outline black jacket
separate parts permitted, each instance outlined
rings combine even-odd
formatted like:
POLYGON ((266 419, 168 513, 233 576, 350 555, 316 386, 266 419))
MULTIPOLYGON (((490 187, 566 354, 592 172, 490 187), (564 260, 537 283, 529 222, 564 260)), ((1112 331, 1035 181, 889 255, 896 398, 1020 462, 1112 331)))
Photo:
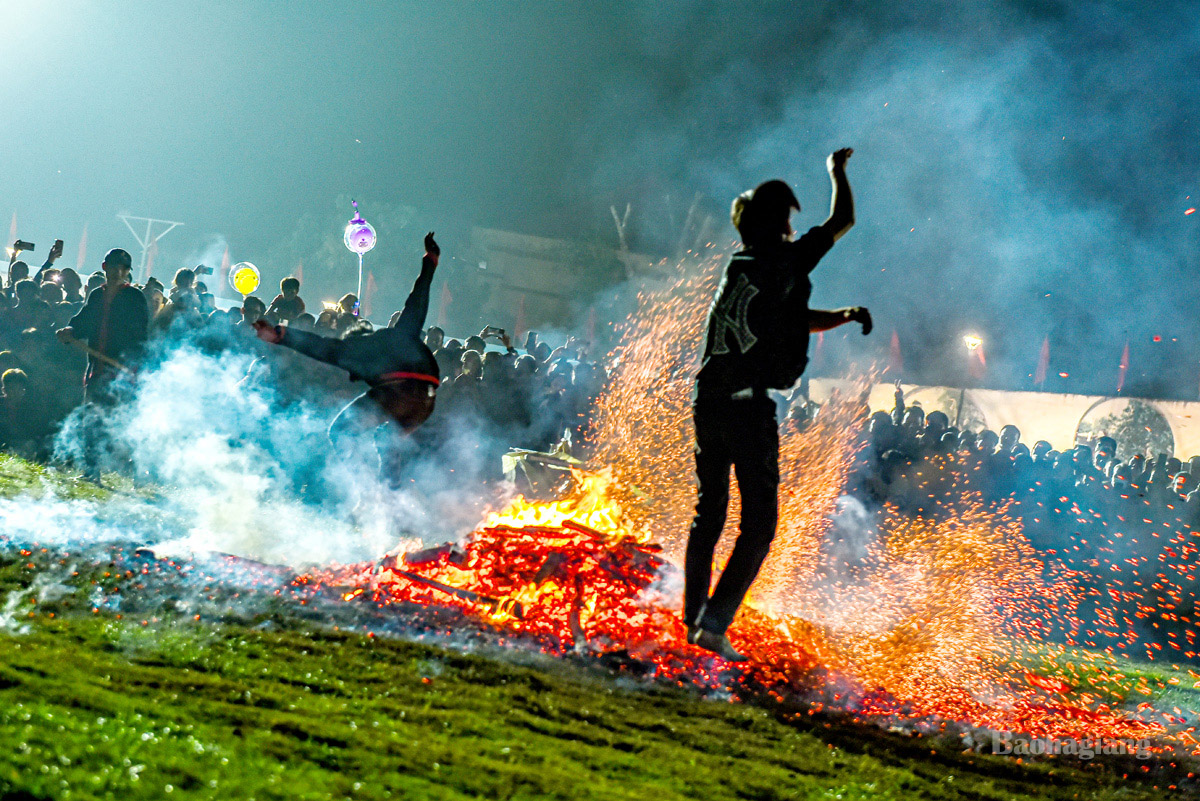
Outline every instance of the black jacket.
MULTIPOLYGON (((83 307, 68 323, 78 339, 85 340, 91 348, 126 365, 137 357, 147 338, 150 315, 145 295, 131 285, 124 285, 112 296, 107 295, 103 287, 96 289, 89 297, 83 307)), ((112 372, 114 368, 90 355, 85 379, 90 380, 100 372, 112 372)))
POLYGON ((373 385, 382 383, 381 377, 391 373, 406 372, 438 377, 439 369, 433 354, 421 339, 421 331, 427 313, 432 279, 435 269, 433 261, 427 257, 423 260, 421 270, 396 325, 364 334, 352 334, 344 338, 330 338, 285 327, 280 343, 299 352, 348 371, 352 380, 362 380, 373 385))
POLYGON ((703 363, 697 377, 697 396, 727 397, 747 389, 760 393, 770 388, 787 389, 800 377, 807 363, 808 331, 808 303, 811 293, 809 274, 833 244, 832 237, 822 228, 814 227, 795 242, 781 242, 778 246, 747 249, 733 254, 709 314, 703 363))

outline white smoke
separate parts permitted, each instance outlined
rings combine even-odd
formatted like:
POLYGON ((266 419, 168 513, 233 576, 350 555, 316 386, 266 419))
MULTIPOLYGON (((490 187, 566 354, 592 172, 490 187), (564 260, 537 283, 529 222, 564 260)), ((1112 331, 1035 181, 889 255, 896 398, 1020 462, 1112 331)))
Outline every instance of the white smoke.
MULTIPOLYGON (((327 439, 327 426, 343 401, 342 396, 292 398, 277 386, 277 375, 270 369, 259 369, 249 349, 224 350, 217 354, 187 342, 167 349, 123 389, 125 399, 103 417, 78 409, 64 425, 56 444, 59 455, 79 460, 88 427, 102 429, 111 442, 101 466, 109 471, 131 462, 137 478, 159 494, 149 505, 175 521, 143 534, 159 554, 228 553, 270 563, 294 566, 370 560, 391 551, 401 539, 441 542, 466 533, 480 520, 486 498, 480 484, 480 454, 489 452, 487 440, 474 427, 451 425, 432 453, 406 442, 402 484, 381 475, 372 433, 339 452, 327 439)), ((68 506, 72 519, 52 526, 65 532, 87 530, 101 512, 75 504, 68 506)), ((283 370, 303 370, 312 363, 299 359, 283 362, 283 370)), ((266 356, 268 365, 284 351, 272 349, 266 356)))

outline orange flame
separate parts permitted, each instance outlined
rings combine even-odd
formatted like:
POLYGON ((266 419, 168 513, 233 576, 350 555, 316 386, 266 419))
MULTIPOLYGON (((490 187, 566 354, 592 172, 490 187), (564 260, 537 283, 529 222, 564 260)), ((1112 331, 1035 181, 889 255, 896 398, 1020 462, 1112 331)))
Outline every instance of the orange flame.
MULTIPOLYGON (((815 681, 832 693, 830 704, 866 714, 951 719, 1045 736, 1141 736, 1163 732, 1161 727, 1101 703, 1102 694, 1081 686, 1071 706, 1062 699, 1072 684, 1013 665, 1014 639, 1037 644, 1052 618, 1071 623, 1077 598, 1041 561, 1005 508, 990 508, 967 484, 939 488, 929 475, 906 476, 902 491, 923 501, 916 516, 892 510, 865 521, 833 522, 852 467, 860 452, 868 379, 824 404, 815 422, 803 430, 789 421, 782 427, 780 521, 772 552, 729 636, 753 661, 734 681, 739 693, 762 687, 773 696, 811 692, 815 681), (833 548, 847 527, 866 544, 850 556, 833 548)), ((655 583, 677 571, 659 555, 679 560, 694 502, 690 397, 706 312, 719 276, 720 256, 662 266, 662 282, 640 294, 638 311, 627 321, 620 346, 610 356, 610 384, 598 403, 588 444, 600 472, 576 471, 576 487, 566 499, 542 503, 519 498, 488 518, 465 542, 465 558, 386 570, 351 569, 323 577, 336 586, 369 584, 378 602, 411 601, 461 606, 498 626, 537 638, 547 650, 623 649, 652 661, 660 675, 710 686, 727 686, 729 680, 708 657, 685 645, 677 598, 658 597, 655 583)), ((734 491, 729 519, 736 521, 738 500, 734 491)), ((1109 681, 1114 672, 1100 672, 1095 682, 1109 681)))
POLYGON ((639 543, 648 542, 651 536, 648 529, 629 520, 619 499, 614 496, 615 487, 611 469, 606 468, 597 472, 571 470, 576 485, 570 496, 562 500, 547 502, 532 502, 519 495, 502 510, 487 514, 484 528, 508 527, 513 528, 559 528, 570 521, 604 534, 611 541, 626 539, 639 543))

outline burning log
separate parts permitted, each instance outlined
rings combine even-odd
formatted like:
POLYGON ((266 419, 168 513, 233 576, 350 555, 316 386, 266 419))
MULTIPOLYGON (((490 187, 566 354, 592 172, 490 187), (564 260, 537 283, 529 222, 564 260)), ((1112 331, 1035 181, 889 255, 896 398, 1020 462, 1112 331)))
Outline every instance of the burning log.
MULTIPOLYGON (((440 545, 418 551, 402 554, 403 561, 409 566, 421 566, 433 563, 443 559, 451 564, 462 566, 467 563, 467 555, 457 543, 445 543, 440 545)), ((395 565, 396 557, 388 557, 385 561, 389 560, 395 565)))
POLYGON ((547 556, 541 567, 539 569, 533 580, 534 586, 539 586, 549 579, 567 560, 566 555, 560 552, 553 552, 547 556))
POLYGON ((543 539, 573 539, 578 533, 559 528, 553 528, 541 526, 522 526, 496 525, 484 529, 484 533, 510 535, 534 535, 543 539))

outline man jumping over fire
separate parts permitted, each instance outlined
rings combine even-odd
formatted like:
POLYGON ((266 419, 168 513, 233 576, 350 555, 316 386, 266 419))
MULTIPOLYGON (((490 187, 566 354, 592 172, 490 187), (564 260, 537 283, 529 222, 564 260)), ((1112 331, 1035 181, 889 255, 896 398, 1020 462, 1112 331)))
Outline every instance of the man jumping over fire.
POLYGON ((774 401, 766 394, 769 389, 787 390, 799 379, 806 365, 809 334, 853 322, 861 323, 864 335, 873 327, 869 312, 864 306, 828 311, 807 308, 812 289, 808 273, 854 223, 853 201, 844 166, 853 151, 847 147, 830 154, 826 163, 833 185, 829 218, 793 242, 790 215, 801 208, 792 190, 781 180, 770 180, 735 198, 730 216, 746 247, 732 256, 709 316, 703 361, 697 377, 694 407, 698 500, 686 550, 684 615, 689 641, 732 661, 746 661, 725 634, 768 553, 777 526, 778 455, 779 443, 774 401), (728 563, 710 596, 713 556, 727 516, 730 467, 735 471, 742 500, 740 531, 728 563))
POLYGON ((424 239, 425 251, 420 272, 395 325, 367 333, 350 332, 342 338, 329 338, 260 320, 254 323, 257 335, 266 342, 283 345, 347 371, 351 380, 363 380, 370 388, 340 411, 330 428, 331 439, 351 429, 372 429, 394 421, 403 431, 412 431, 421 425, 432 413, 440 380, 437 363, 421 335, 429 304, 431 282, 440 257, 440 250, 431 231, 424 239))

